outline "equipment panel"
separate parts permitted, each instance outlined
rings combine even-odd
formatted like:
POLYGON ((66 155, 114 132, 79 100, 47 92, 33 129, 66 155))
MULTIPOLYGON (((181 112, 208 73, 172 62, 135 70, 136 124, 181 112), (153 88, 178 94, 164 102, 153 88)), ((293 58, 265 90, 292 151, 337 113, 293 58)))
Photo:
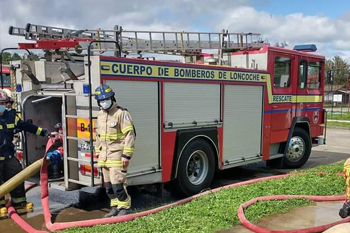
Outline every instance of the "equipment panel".
POLYGON ((243 161, 250 158, 256 157, 261 154, 262 121, 263 99, 263 86, 232 85, 225 85, 224 114, 223 163, 229 164, 243 161))
POLYGON ((131 163, 130 162, 129 174, 138 173, 143 171, 152 170, 158 167, 159 154, 158 150, 159 144, 159 132, 158 93, 158 82, 127 81, 113 80, 106 80, 106 84, 112 88, 116 94, 116 99, 118 105, 128 109, 133 119, 136 131, 135 153, 131 163))

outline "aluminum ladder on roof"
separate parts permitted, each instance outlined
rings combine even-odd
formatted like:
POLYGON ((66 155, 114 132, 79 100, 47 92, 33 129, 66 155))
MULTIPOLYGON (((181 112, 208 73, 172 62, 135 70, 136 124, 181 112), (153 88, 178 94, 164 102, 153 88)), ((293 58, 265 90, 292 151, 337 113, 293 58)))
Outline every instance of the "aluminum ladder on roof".
MULTIPOLYGON (((219 49, 224 51, 228 51, 261 48, 266 44, 259 39, 260 34, 256 33, 231 33, 226 30, 219 32, 191 32, 151 31, 133 31, 123 30, 121 26, 117 26, 112 30, 105 30, 101 29, 93 30, 88 29, 78 30, 39 25, 31 24, 27 24, 25 28, 10 27, 9 31, 10 35, 23 36, 28 40, 32 40, 73 39, 80 39, 79 44, 82 50, 86 50, 89 42, 93 40, 112 41, 118 42, 123 53, 137 53, 146 52, 189 55, 195 55, 200 53, 204 49, 219 49)), ((109 44, 96 43, 95 49, 104 50, 116 50, 115 45, 109 44)))

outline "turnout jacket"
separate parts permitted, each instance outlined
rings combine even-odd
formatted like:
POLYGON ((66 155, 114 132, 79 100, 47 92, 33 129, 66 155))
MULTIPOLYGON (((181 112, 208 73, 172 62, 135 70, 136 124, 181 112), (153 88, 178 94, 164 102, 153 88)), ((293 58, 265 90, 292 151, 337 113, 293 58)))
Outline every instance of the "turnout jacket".
POLYGON ((112 106, 108 111, 101 110, 97 115, 96 138, 96 143, 95 150, 98 157, 98 165, 108 167, 117 167, 121 166, 121 156, 129 159, 133 156, 134 150, 135 136, 135 132, 133 122, 130 114, 126 109, 116 105, 114 102, 112 106))
POLYGON ((2 134, 6 134, 3 136, 0 135, 0 160, 4 160, 6 158, 15 154, 15 147, 13 143, 14 134, 17 132, 22 131, 29 132, 37 135, 44 136, 44 132, 42 128, 34 125, 28 122, 26 122, 20 119, 17 115, 15 110, 11 109, 10 111, 6 110, 0 118, 0 130, 2 134))

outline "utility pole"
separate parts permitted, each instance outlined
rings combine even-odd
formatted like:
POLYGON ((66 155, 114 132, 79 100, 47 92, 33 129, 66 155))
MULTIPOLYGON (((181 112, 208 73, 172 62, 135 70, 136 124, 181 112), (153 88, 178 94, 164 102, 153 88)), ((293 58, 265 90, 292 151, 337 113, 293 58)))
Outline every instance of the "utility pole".
POLYGON ((350 75, 348 75, 348 80, 346 86, 346 90, 348 105, 348 114, 350 111, 350 75))
POLYGON ((333 105, 334 105, 333 101, 334 97, 333 90, 333 84, 334 74, 334 70, 330 70, 329 73, 330 71, 329 76, 330 74, 330 80, 329 78, 331 85, 331 90, 330 92, 332 97, 331 106, 331 118, 332 120, 333 110, 333 105))

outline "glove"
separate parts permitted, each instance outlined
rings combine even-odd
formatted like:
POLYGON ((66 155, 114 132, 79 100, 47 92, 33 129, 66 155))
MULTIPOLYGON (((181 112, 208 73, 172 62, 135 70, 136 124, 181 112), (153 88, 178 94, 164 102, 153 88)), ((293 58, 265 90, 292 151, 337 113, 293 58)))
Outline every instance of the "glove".
POLYGON ((17 134, 17 133, 21 132, 21 130, 16 128, 13 130, 14 135, 15 134, 17 134))
POLYGON ((345 218, 349 216, 350 216, 350 202, 348 201, 347 203, 343 205, 344 206, 340 209, 339 214, 339 215, 341 218, 345 218))
POLYGON ((41 134, 41 136, 49 137, 48 136, 52 133, 46 129, 42 129, 41 134))
POLYGON ((62 157, 59 151, 57 150, 50 152, 47 153, 46 157, 51 160, 51 164, 53 165, 57 163, 61 162, 61 157, 62 157))

